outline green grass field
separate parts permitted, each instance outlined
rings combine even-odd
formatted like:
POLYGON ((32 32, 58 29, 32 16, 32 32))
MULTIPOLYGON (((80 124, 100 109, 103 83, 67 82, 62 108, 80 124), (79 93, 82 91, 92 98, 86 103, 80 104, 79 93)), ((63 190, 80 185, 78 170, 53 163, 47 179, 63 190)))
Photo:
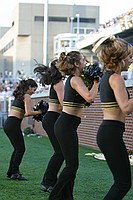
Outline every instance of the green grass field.
MULTIPOLYGON (((19 200, 17 199, 26 200, 47 200, 49 195, 50 194, 40 191, 40 183, 45 169, 47 165, 48 160, 52 153, 52 149, 48 139, 46 138, 29 137, 25 136, 26 151, 20 168, 22 174, 30 180, 26 181, 16 181, 10 180, 6 178, 6 173, 8 166, 11 153, 13 149, 7 137, 4 133, 2 129, 0 129, 0 200, 19 200)), ((80 163, 75 182, 74 193, 75 200, 102 200, 105 194, 111 185, 112 183, 112 177, 110 172, 107 166, 105 161, 97 160, 90 156, 85 156, 85 152, 86 153, 98 152, 91 149, 84 147, 80 147, 79 152, 79 159, 80 163)), ((132 187, 130 191, 124 199, 125 200, 133 200, 133 191, 132 187)), ((133 166, 132 171, 133 173, 133 166)))

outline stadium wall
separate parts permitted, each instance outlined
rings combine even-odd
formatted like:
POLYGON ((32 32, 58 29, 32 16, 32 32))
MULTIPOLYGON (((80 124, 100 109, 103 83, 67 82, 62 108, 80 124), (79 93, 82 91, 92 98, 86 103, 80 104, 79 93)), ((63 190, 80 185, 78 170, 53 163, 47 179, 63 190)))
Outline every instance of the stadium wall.
MULTIPOLYGON (((78 131, 79 141, 80 145, 88 147, 94 149, 99 149, 96 143, 96 136, 98 128, 101 122, 103 117, 102 110, 100 104, 100 102, 99 93, 96 98, 94 103, 88 108, 84 108, 82 117, 82 121, 80 125, 79 126, 78 131)), ((127 116, 126 117, 125 130, 124 135, 124 139, 127 149, 133 151, 133 113, 127 116)), ((26 127, 31 127, 34 131, 37 134, 42 136, 47 137, 47 135, 43 129, 41 123, 42 122, 37 122, 30 117, 26 118, 25 118, 22 123, 22 127, 23 131, 26 127)), ((133 98, 133 87, 129 87, 127 88, 130 94, 131 98, 133 98)), ((35 105, 41 98, 33 98, 32 100, 32 104, 35 105)), ((42 98, 45 99, 47 102, 48 100, 47 96, 46 98, 42 98)))

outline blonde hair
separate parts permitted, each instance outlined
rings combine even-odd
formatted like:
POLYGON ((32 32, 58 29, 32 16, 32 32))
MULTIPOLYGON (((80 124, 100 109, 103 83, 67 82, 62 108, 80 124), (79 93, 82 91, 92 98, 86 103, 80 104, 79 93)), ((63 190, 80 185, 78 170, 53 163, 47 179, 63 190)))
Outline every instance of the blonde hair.
POLYGON ((119 38, 115 38, 115 36, 110 36, 112 37, 108 37, 102 38, 94 44, 93 50, 96 52, 99 59, 103 67, 103 71, 107 68, 115 71, 116 72, 123 69, 125 66, 125 61, 128 56, 133 53, 133 49, 132 45, 131 45, 123 39, 119 38), (102 42, 99 41, 102 40, 102 42))

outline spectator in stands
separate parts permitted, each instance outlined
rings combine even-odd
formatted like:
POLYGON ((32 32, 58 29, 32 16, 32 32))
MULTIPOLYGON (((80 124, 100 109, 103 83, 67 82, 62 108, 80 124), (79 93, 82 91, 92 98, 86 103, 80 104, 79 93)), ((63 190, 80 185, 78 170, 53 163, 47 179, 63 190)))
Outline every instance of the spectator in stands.
POLYGON ((31 79, 26 79, 28 80, 24 80, 20 81, 20 82, 16 88, 13 93, 13 95, 15 98, 12 104, 10 112, 8 117, 4 125, 4 130, 12 145, 14 149, 14 150, 11 157, 9 167, 7 173, 7 177, 13 180, 27 180, 27 178, 23 177, 21 173, 20 172, 19 167, 20 165, 25 151, 25 147, 23 135, 21 129, 21 123, 23 118, 29 116, 33 116, 41 113, 41 111, 33 111, 31 108, 31 95, 36 91, 37 87, 37 85, 35 81, 31 79))
POLYGON ((101 79, 100 84, 100 94, 101 104, 103 111, 103 120, 99 128, 97 135, 97 143, 105 157, 108 165, 111 171, 113 176, 114 182, 107 194, 105 195, 104 200, 122 200, 127 193, 131 187, 131 172, 129 160, 127 150, 125 144, 123 140, 123 134, 125 130, 125 115, 133 112, 133 97, 131 100, 125 86, 124 80, 120 73, 123 71, 127 71, 131 63, 133 63, 133 46, 128 43, 124 40, 120 38, 115 38, 115 35, 110 37, 104 37, 99 40, 95 43, 93 48, 93 52, 96 52, 99 59, 102 64, 103 68, 104 74, 101 79))
POLYGON ((0 94, 3 90, 3 87, 1 82, 0 85, 0 94))

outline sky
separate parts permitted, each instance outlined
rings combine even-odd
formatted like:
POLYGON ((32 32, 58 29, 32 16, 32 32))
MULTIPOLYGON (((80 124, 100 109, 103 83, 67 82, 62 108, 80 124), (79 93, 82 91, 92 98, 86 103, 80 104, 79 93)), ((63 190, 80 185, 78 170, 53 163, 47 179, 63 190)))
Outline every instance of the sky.
MULTIPOLYGON (((130 8, 133 8, 133 0, 110 0, 112 1, 104 0, 67 0, 67 4, 71 4, 88 5, 93 5, 100 6, 100 23, 103 24, 107 22, 111 19, 116 17, 123 13, 127 12, 130 8)), ((14 9, 17 5, 19 3, 44 3, 47 1, 50 3, 55 4, 55 3, 66 4, 66 0, 3 0, 4 1, 0 0, 2 1, 0 7, 0 26, 11 26, 11 24, 12 14, 14 9)))

